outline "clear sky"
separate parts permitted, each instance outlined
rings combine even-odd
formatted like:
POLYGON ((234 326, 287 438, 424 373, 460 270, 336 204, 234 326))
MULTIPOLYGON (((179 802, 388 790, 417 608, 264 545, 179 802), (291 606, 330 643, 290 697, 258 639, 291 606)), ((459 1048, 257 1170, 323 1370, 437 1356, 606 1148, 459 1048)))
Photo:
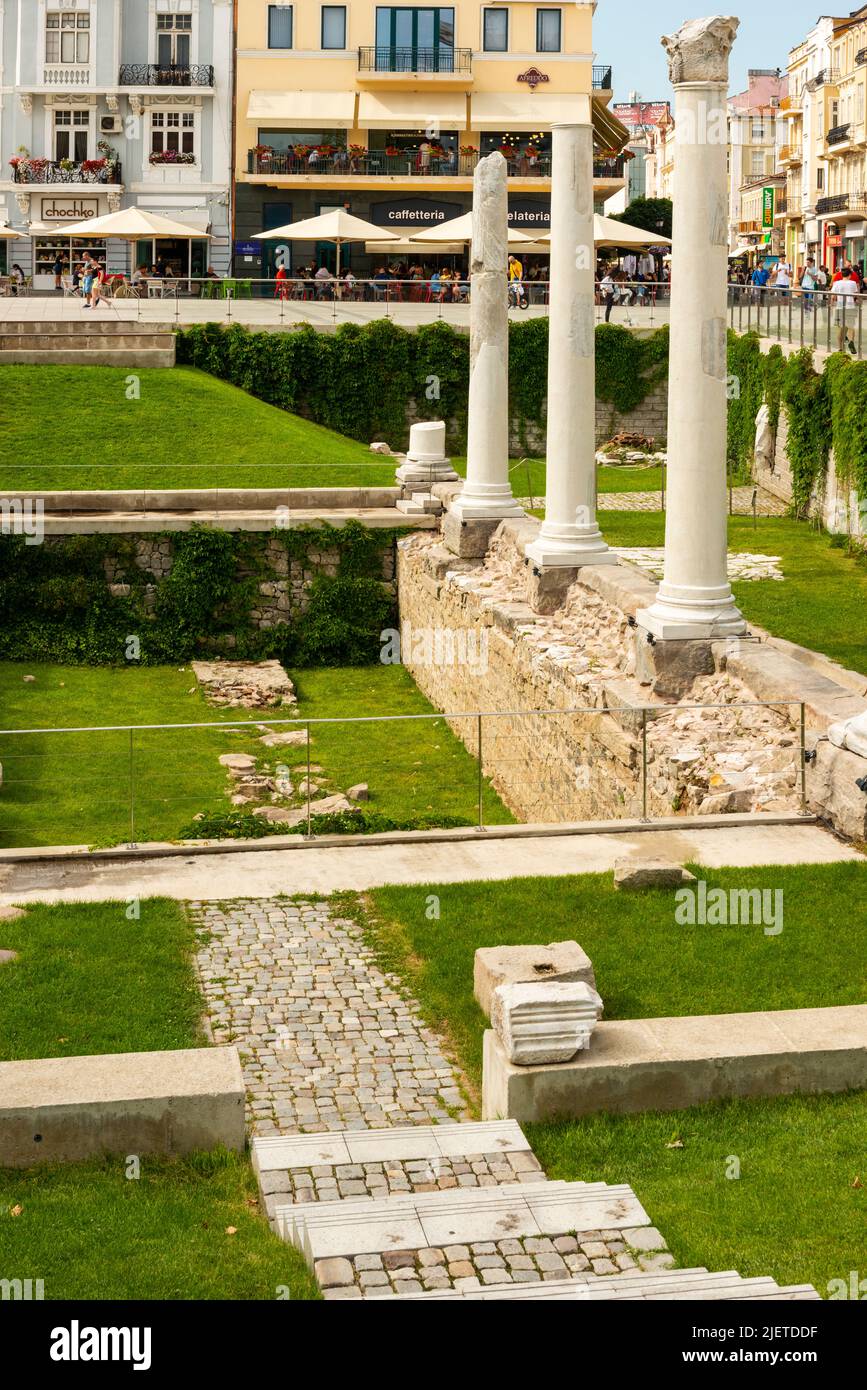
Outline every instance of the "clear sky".
POLYGON ((627 100, 630 90, 637 90, 646 101, 671 99, 666 58, 659 41, 661 35, 675 31, 686 19, 715 14, 736 14, 742 21, 731 60, 731 93, 745 89, 748 68, 785 68, 789 49, 801 41, 822 14, 847 14, 857 7, 856 0, 846 0, 837 7, 822 5, 822 0, 741 0, 740 4, 699 0, 599 0, 594 22, 594 47, 598 62, 614 65, 615 101, 627 100))

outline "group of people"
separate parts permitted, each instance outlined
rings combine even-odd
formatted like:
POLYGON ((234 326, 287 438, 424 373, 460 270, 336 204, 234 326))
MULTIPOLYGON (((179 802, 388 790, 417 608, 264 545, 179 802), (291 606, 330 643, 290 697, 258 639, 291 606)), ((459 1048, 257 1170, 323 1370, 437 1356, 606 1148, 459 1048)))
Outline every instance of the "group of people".
POLYGON ((814 256, 808 256, 797 271, 785 256, 772 265, 764 263, 757 265, 751 272, 738 266, 731 273, 731 283, 741 288, 743 294, 749 294, 762 306, 773 297, 784 299, 796 294, 801 299, 805 313, 814 313, 818 297, 827 296, 838 332, 838 350, 856 352, 855 329, 859 297, 864 291, 864 272, 858 264, 845 257, 833 272, 826 264, 819 264, 814 256))
POLYGON ((631 256, 620 263, 603 266, 597 271, 596 286, 596 303, 605 307, 605 323, 610 322, 613 309, 618 304, 627 308, 634 304, 655 303, 659 292, 665 293, 670 285, 670 269, 668 265, 658 266, 652 255, 639 257, 631 256))
POLYGON ((22 269, 18 263, 13 263, 5 287, 5 291, 8 295, 17 296, 20 290, 24 287, 26 278, 22 269))
POLYGON ((361 284, 353 271, 347 268, 338 279, 326 264, 301 266, 292 275, 284 264, 278 266, 275 277, 275 298, 288 299, 292 293, 329 300, 336 296, 352 300, 361 292, 369 299, 402 298, 409 300, 420 297, 425 285, 433 302, 464 303, 469 299, 469 280, 459 271, 446 268, 428 271, 419 263, 396 262, 390 265, 380 265, 366 283, 361 284))

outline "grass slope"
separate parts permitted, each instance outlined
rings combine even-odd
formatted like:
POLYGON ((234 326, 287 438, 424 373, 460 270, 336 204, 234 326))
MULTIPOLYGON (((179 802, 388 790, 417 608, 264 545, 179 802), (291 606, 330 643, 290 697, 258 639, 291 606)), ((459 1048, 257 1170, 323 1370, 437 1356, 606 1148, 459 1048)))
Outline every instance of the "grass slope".
POLYGON ((43 1279, 45 1300, 234 1300, 317 1299, 317 1288, 301 1254, 272 1234, 258 1210, 256 1182, 249 1163, 241 1155, 220 1151, 173 1160, 143 1156, 139 1179, 128 1179, 126 1160, 118 1156, 76 1165, 52 1165, 24 1171, 0 1170, 0 1267, 8 1277, 43 1279))
POLYGON ((194 931, 178 904, 165 899, 151 899, 141 902, 139 919, 127 918, 127 903, 30 905, 23 918, 0 923, 0 946, 18 952, 18 959, 0 966, 0 1060, 181 1049, 205 1045, 200 1029, 202 1003, 193 967, 194 931))
POLYGON ((783 933, 766 938, 761 926, 679 926, 674 919, 674 891, 616 892, 611 875, 586 875, 555 879, 515 879, 507 882, 382 888, 372 892, 372 935, 384 963, 403 977, 419 999, 431 1025, 447 1031, 472 1082, 480 1085, 482 1034, 487 1024, 473 997, 473 956, 479 946, 544 943, 576 937, 592 960, 607 1019, 723 1013, 864 1003, 867 993, 867 866, 856 863, 826 866, 695 871, 712 887, 783 890, 783 933), (432 921, 425 914, 430 893, 440 898, 440 918, 432 921))
POLYGON ((193 368, 137 369, 141 399, 127 399, 129 372, 123 368, 52 366, 0 366, 0 488, 81 489, 389 485, 394 483, 394 463, 373 458, 364 445, 259 401, 243 391, 193 368))

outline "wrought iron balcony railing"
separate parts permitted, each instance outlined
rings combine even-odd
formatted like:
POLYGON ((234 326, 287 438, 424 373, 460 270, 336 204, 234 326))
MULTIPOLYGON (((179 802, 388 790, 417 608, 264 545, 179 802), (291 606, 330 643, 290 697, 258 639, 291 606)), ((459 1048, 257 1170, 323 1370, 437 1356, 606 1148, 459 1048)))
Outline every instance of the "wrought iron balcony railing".
POLYGON ((596 90, 613 90, 613 69, 611 65, 594 65, 592 71, 592 87, 596 90))
MULTIPOLYGON (((423 156, 415 150, 399 154, 371 151, 361 154, 339 151, 310 158, 310 154, 280 153, 254 149, 248 151, 248 173, 262 175, 325 175, 358 176, 471 177, 480 158, 479 153, 423 156)), ((510 177, 531 177, 550 178, 551 166, 550 156, 517 154, 512 157, 507 156, 508 173, 510 177)))
POLYGON ((23 184, 99 184, 120 185, 122 181, 122 170, 120 162, 109 162, 103 159, 75 163, 66 160, 54 161, 38 158, 21 158, 13 163, 13 182, 23 184))
POLYGON ((829 129, 826 138, 828 145, 837 145, 845 143, 849 140, 851 124, 847 123, 829 129))
POLYGON ((840 72, 838 68, 831 67, 827 67, 818 72, 814 78, 807 83, 807 90, 813 92, 825 85, 836 85, 840 79, 840 72))
POLYGON ((472 50, 447 47, 397 47, 387 45, 358 47, 358 71, 375 73, 468 74, 472 72, 472 50))
POLYGON ((818 216, 823 216, 844 213, 850 213, 858 217, 865 215, 867 211, 867 192, 849 192, 817 199, 816 212, 818 216))
POLYGON ((214 67, 210 65, 200 65, 125 64, 120 67, 118 83, 122 87, 214 87, 214 67))

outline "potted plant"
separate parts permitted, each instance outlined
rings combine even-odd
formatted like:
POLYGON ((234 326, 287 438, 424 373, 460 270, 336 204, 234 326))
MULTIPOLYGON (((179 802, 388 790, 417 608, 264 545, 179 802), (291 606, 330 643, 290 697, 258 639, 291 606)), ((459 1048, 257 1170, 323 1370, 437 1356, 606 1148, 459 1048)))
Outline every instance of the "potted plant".
POLYGON ((499 147, 499 151, 506 159, 510 159, 514 158, 516 151, 514 146, 510 144, 504 143, 499 147))
POLYGON ((458 150, 462 156, 469 157, 478 154, 478 148, 473 145, 461 145, 458 150))
POLYGON ((385 147, 385 153, 387 157, 398 157, 402 154, 400 148, 392 144, 385 147))
POLYGON ((305 159, 308 155, 310 153, 311 147, 307 145, 299 144, 294 147, 294 155, 296 159, 301 160, 305 159))

